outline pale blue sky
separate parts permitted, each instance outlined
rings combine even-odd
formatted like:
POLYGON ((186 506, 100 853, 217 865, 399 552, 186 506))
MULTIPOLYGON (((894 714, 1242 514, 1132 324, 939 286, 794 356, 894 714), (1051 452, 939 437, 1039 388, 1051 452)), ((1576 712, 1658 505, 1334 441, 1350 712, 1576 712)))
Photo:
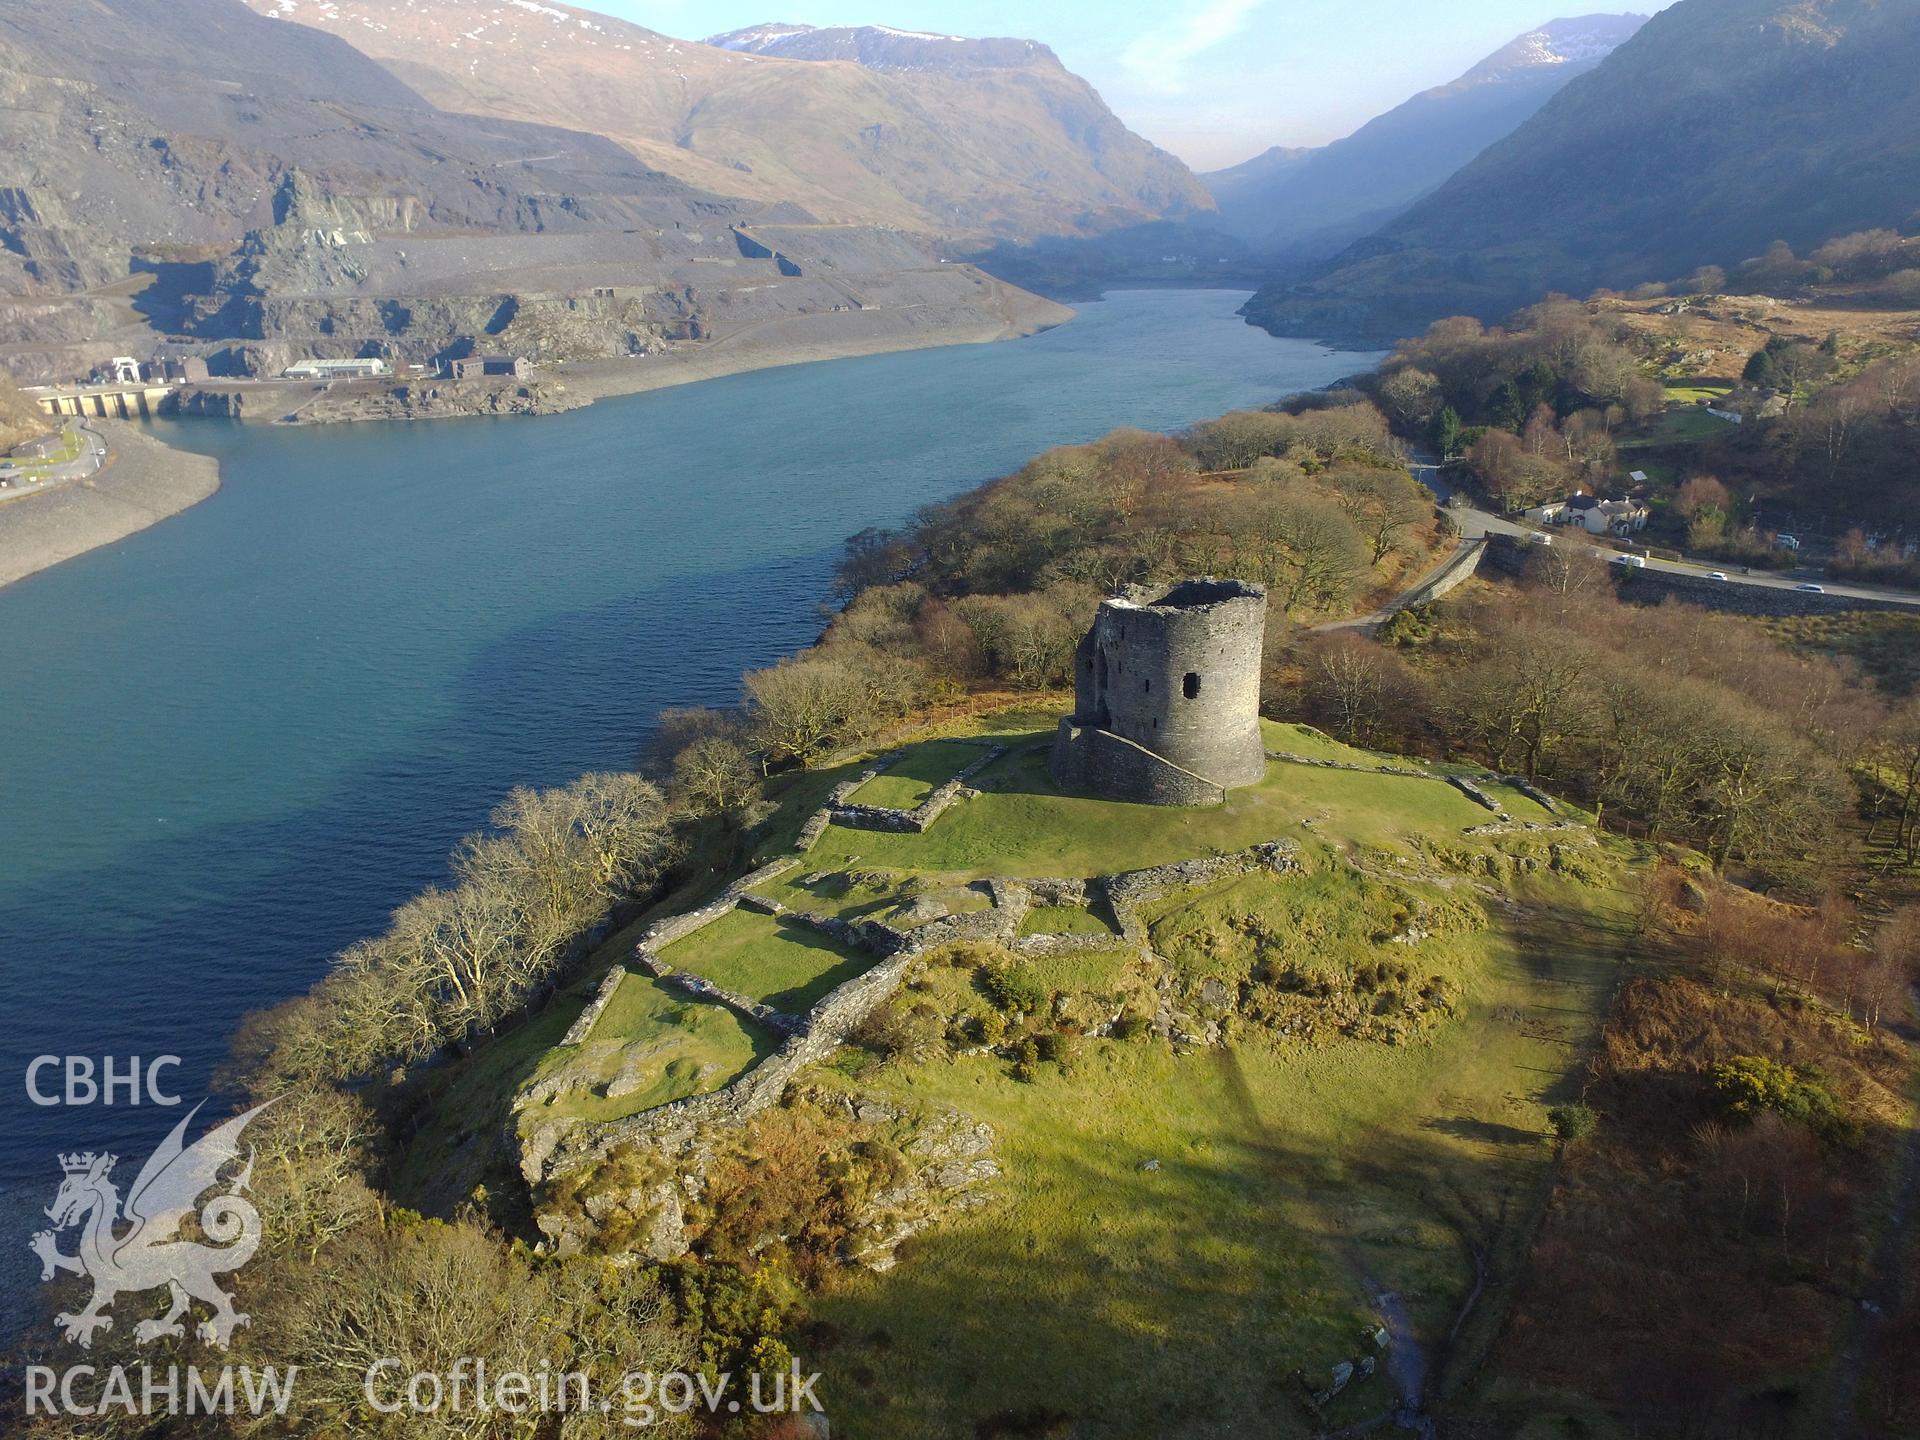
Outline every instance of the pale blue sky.
POLYGON ((1448 81, 1515 36, 1559 15, 1611 10, 1651 13, 1672 0, 1633 0, 1615 5, 1549 0, 1116 0, 1022 3, 1015 0, 572 0, 676 36, 695 38, 763 21, 886 25, 942 33, 1027 36, 1050 44, 1067 66, 1089 79, 1128 125, 1203 170, 1234 163, 1274 144, 1316 144, 1336 138, 1421 89, 1448 81))

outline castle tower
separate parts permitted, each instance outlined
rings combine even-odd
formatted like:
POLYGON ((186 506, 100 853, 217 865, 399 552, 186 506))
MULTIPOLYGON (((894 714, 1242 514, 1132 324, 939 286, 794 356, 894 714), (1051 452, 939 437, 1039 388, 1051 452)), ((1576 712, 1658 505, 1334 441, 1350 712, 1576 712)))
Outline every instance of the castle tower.
POLYGON ((1266 600, 1263 586, 1210 578, 1184 581, 1168 589, 1137 587, 1104 602, 1076 654, 1076 706, 1074 715, 1062 721, 1049 764, 1058 785, 1139 803, 1185 805, 1221 803, 1229 789, 1258 783, 1266 769, 1258 711, 1266 600))

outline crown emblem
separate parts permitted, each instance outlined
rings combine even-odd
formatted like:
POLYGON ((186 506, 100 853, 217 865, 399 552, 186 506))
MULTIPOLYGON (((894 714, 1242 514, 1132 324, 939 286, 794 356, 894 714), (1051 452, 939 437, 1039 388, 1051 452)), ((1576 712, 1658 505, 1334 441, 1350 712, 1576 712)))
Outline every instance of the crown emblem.
MULTIPOLYGON (((94 1152, 70 1154, 60 1154, 58 1158, 62 1170, 69 1175, 89 1173, 98 1157, 94 1152)), ((111 1167, 115 1157, 106 1157, 107 1168, 111 1167)))

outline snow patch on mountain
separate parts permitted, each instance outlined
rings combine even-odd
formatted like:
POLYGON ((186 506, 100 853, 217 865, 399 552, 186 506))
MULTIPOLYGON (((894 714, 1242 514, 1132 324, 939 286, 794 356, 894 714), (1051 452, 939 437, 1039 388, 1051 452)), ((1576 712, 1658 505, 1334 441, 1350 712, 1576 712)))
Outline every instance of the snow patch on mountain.
POLYGON ((1468 71, 1448 88, 1498 82, 1522 71, 1574 65, 1590 67, 1602 60, 1640 28, 1649 17, 1630 13, 1593 15, 1555 19, 1512 40, 1468 71))
POLYGON ((702 43, 724 49, 740 51, 761 51, 790 38, 811 33, 820 27, 805 25, 764 24, 740 29, 707 37, 702 43))

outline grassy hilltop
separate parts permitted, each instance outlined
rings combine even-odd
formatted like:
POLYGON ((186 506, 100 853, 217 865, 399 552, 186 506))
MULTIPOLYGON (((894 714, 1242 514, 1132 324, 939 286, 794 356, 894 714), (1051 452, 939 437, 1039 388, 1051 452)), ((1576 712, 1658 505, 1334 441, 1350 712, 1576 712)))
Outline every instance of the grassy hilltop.
MULTIPOLYGON (((1057 451, 894 532, 854 536, 839 577, 847 601, 816 646, 744 678, 739 709, 665 713, 644 774, 592 773, 556 791, 515 790, 386 931, 350 948, 314 993, 253 1019, 236 1048, 251 1093, 288 1095, 263 1139, 260 1191, 283 1249, 249 1271, 247 1354, 293 1361, 320 1341, 431 1360, 447 1347, 605 1369, 816 1370, 836 1435, 1298 1435, 1374 1422, 1411 1394, 1432 1418, 1523 1437, 1727 1432, 1764 1413, 1784 1436, 1850 1434, 1845 1415, 1916 1413, 1896 1179, 1914 1165, 1904 991, 1920 955, 1920 775, 1912 667, 1893 629, 1630 607, 1594 565, 1484 576, 1367 634, 1318 624, 1374 609, 1450 544, 1388 436, 1445 430, 1496 499, 1605 476, 1629 457, 1666 485, 1665 454, 1713 444, 1686 402, 1759 388, 1714 359, 1745 348, 1718 306, 1653 309, 1544 303, 1502 331, 1453 322, 1401 347, 1367 388, 1057 451), (1130 577, 1209 573, 1262 581, 1273 595, 1262 676, 1267 772, 1216 809, 1137 807, 1057 790, 1043 759, 1098 594, 1130 577)), ((1845 337, 1768 344, 1776 379, 1824 369, 1883 391, 1875 436, 1896 432, 1908 363, 1845 337)), ((1704 536, 1714 491, 1694 475, 1672 492, 1704 536)), ((307 1404, 378 1425, 357 1387, 307 1404)), ((701 1431, 764 1440, 794 1431, 741 1417, 701 1431)), ((1883 271, 1911 242, 1864 236, 1883 271)))
MULTIPOLYGON (((1035 905, 1020 933, 1107 936, 1113 944, 1012 964, 988 945, 948 945, 915 962, 895 1000, 850 1045, 810 1071, 754 1137, 769 1152, 834 1096, 908 1116, 958 1112, 991 1128, 999 1174, 985 1203, 939 1217, 876 1269, 824 1269, 795 1350, 824 1372, 827 1410, 850 1434, 941 1435, 963 1428, 1072 1422, 1074 1434, 1125 1434, 1177 1420, 1183 1434, 1309 1433, 1296 1367, 1317 1388, 1376 1323, 1393 1330, 1392 1374, 1357 1383, 1327 1408, 1330 1420, 1380 1412, 1419 1374, 1468 1354, 1542 1194, 1551 1153, 1549 1107, 1567 1101, 1632 934, 1633 902, 1620 885, 1628 847, 1501 784, 1488 787, 1506 822, 1445 780, 1452 767, 1388 760, 1298 726, 1267 723, 1269 748, 1326 765, 1273 760, 1266 780, 1214 810, 1158 809, 1058 793, 1045 772, 1050 716, 1013 714, 955 723, 908 744, 899 763, 852 794, 855 802, 912 805, 979 751, 948 736, 999 740, 1009 752, 971 781, 979 791, 917 836, 827 827, 796 868, 758 888, 791 909, 910 926, 920 915, 984 910, 987 877, 1093 877, 1285 840, 1300 846, 1299 874, 1248 873, 1146 902, 1147 947, 1126 943, 1101 900, 1035 905), (1179 1017, 1172 1037, 1156 1031, 1155 1014, 1179 1017)), ((612 939, 563 1004, 483 1060, 434 1124, 447 1132, 518 1085, 522 1130, 557 1115, 601 1122, 730 1083, 765 1055, 772 1036, 630 970, 581 1045, 553 1043, 632 946, 633 930, 612 939)), ((785 1010, 800 1010, 872 960, 776 916, 740 910, 660 950, 669 964, 785 1010)), ((857 764, 797 775, 765 830, 755 860, 790 850, 801 821, 857 764)), ((422 1177, 450 1153, 431 1128, 414 1150, 422 1177)), ((830 1163, 859 1171, 863 1140, 852 1138, 830 1163)), ((692 1205, 689 1233, 727 1222, 692 1205)), ((776 1197, 783 1182, 776 1165, 754 1181, 776 1197)), ((620 1193, 596 1177, 582 1191, 620 1193)))

